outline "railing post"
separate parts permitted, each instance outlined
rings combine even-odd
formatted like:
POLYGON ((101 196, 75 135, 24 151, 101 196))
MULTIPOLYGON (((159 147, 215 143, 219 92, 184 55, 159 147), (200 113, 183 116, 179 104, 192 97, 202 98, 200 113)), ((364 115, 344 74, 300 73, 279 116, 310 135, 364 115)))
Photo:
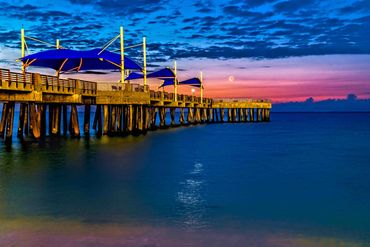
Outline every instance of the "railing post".
POLYGON ((76 94, 80 94, 81 92, 81 81, 77 79, 75 81, 75 88, 74 93, 76 94))
POLYGON ((33 73, 32 76, 33 74, 33 78, 34 90, 37 91, 42 91, 42 84, 41 75, 37 73, 33 73))

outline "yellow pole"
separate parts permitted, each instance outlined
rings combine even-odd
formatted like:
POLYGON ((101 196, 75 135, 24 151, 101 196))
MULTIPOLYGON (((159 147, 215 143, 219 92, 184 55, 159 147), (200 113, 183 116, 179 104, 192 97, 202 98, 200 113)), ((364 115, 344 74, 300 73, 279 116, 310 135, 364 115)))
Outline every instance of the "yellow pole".
POLYGON ((175 76, 174 81, 174 101, 177 102, 177 63, 178 62, 174 61, 174 72, 175 76))
MULTIPOLYGON (((25 38, 24 29, 22 25, 21 32, 21 57, 23 58, 25 55, 25 38)), ((25 72, 25 68, 22 62, 22 72, 25 72)))
POLYGON ((120 42, 121 58, 121 83, 124 83, 124 76, 125 78, 124 71, 124 31, 122 25, 120 28, 120 42))
POLYGON ((56 41, 56 49, 59 49, 60 47, 60 42, 58 38, 56 41))
POLYGON ((200 75, 200 79, 201 85, 200 86, 200 90, 201 104, 203 104, 203 74, 201 70, 200 75))
POLYGON ((146 65, 147 67, 146 60, 146 37, 143 37, 143 72, 144 86, 148 85, 147 84, 147 69, 146 65))

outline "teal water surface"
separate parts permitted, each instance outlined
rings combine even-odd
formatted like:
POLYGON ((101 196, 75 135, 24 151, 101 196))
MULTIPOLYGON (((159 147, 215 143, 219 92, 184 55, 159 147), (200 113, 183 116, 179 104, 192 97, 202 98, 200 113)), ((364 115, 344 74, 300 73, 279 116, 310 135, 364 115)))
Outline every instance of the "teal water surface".
POLYGON ((270 123, 208 124, 148 132, 145 136, 79 139, 48 138, 40 142, 15 140, 10 148, 0 142, 0 218, 45 217, 56 219, 71 219, 89 223, 113 223, 129 225, 159 225, 188 230, 209 229, 282 229, 288 231, 344 237, 370 243, 370 113, 274 113, 270 123))

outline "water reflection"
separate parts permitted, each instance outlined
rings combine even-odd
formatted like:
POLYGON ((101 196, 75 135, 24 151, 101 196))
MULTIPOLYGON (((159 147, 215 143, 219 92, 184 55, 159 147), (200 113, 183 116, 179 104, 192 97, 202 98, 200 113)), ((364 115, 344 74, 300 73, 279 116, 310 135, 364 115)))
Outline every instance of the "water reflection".
POLYGON ((206 223, 204 219, 206 201, 203 192, 205 184, 204 175, 204 169, 202 163, 195 163, 193 166, 191 171, 187 174, 186 179, 179 183, 180 187, 179 191, 177 193, 176 199, 179 204, 179 213, 181 214, 179 218, 183 220, 180 223, 184 225, 188 230, 193 230, 202 228, 206 226, 206 223))

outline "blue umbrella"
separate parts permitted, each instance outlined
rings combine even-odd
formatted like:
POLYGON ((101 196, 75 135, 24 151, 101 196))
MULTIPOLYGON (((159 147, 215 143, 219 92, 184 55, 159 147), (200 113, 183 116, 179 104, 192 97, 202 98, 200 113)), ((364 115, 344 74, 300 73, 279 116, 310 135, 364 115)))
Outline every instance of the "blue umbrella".
MULTIPOLYGON (((199 78, 193 78, 178 82, 177 85, 187 85, 195 87, 202 87, 202 84, 199 78)), ((162 87, 174 85, 174 79, 172 78, 165 79, 163 78, 164 81, 163 82, 160 87, 160 88, 162 87)))
MULTIPOLYGON (((175 78, 175 75, 172 69, 171 69, 167 67, 162 69, 161 69, 147 74, 147 78, 156 78, 160 79, 165 78, 175 78)), ((142 73, 132 72, 134 73, 129 74, 129 76, 124 80, 128 80, 141 79, 144 77, 142 73)))
MULTIPOLYGON (((51 68, 57 71, 57 73, 70 71, 93 70, 111 70, 120 69, 121 59, 121 55, 116 53, 110 52, 105 50, 101 52, 101 49, 96 49, 84 51, 80 51, 68 49, 54 49, 40 52, 26 56, 21 59, 25 67, 32 66, 37 66, 42 67, 51 68)), ((134 61, 128 57, 124 57, 125 69, 136 70, 142 70, 142 68, 134 61)))

